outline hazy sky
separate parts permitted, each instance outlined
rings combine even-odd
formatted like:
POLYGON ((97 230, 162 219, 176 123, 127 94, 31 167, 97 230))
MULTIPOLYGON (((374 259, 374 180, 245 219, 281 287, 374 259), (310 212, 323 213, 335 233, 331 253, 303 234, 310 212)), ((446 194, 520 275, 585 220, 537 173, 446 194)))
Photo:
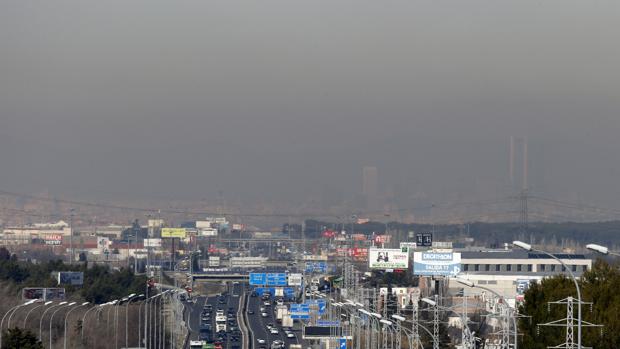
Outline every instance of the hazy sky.
POLYGON ((438 199, 460 195, 471 199, 492 196, 503 190, 507 179, 509 135, 530 137, 532 187, 548 196, 620 206, 620 1, 557 1, 463 1, 290 0, 224 1, 16 1, 0 1, 0 189, 32 193, 44 190, 72 197, 162 197, 191 198, 214 197, 219 189, 234 198, 298 201, 328 187, 348 195, 361 190, 361 167, 377 165, 382 191, 394 185, 438 199))

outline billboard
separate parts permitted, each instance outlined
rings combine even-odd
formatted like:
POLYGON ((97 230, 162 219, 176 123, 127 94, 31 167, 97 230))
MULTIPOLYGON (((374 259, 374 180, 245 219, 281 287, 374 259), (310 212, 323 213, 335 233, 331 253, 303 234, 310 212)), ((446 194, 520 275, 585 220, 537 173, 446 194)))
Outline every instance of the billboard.
POLYGON ((22 299, 25 300, 40 299, 45 301, 58 300, 65 300, 65 288, 23 288, 22 291, 22 299))
POLYGON ((342 327, 316 326, 305 326, 303 329, 303 339, 319 339, 323 338, 327 339, 335 337, 342 337, 342 327))
POLYGON ((211 237, 218 236, 218 230, 213 228, 201 228, 199 231, 199 235, 202 236, 207 237, 211 237))
POLYGON ((415 275, 424 276, 454 276, 460 273, 461 269, 461 253, 445 252, 439 252, 428 251, 424 252, 414 252, 414 264, 413 271, 415 275))
POLYGON ((417 243, 415 242, 400 242, 399 248, 408 247, 411 252, 417 248, 417 243))
POLYGON ((64 284, 79 286, 83 285, 84 277, 84 273, 82 272, 77 272, 63 271, 61 272, 53 272, 55 273, 57 282, 59 285, 64 284))
POLYGON ((417 246, 425 247, 429 247, 433 245, 432 244, 433 238, 432 233, 420 233, 416 234, 416 240, 417 246))
POLYGON ((351 237, 352 240, 355 241, 363 241, 367 240, 367 236, 364 234, 352 234, 351 237))
POLYGON ((61 245, 62 243, 62 234, 44 234, 43 237, 43 239, 46 245, 61 245))
POLYGON ((162 246, 162 240, 159 238, 148 238, 143 240, 144 242, 144 247, 153 247, 157 248, 162 246))
POLYGON ((375 245, 376 244, 385 244, 390 242, 391 240, 391 236, 389 235, 376 235, 374 238, 375 245))
POLYGON ((369 269, 407 269, 409 264, 409 252, 408 248, 396 249, 388 249, 370 248, 368 255, 369 269))
POLYGON ((302 284, 302 274, 300 273, 292 273, 288 275, 288 285, 291 286, 301 286, 302 284))
POLYGON ((195 223, 195 227, 200 229, 201 228, 211 228, 212 226, 212 222, 210 221, 196 221, 195 223))
POLYGON ((184 228, 162 228, 161 235, 162 238, 185 238, 186 236, 186 229, 184 228))

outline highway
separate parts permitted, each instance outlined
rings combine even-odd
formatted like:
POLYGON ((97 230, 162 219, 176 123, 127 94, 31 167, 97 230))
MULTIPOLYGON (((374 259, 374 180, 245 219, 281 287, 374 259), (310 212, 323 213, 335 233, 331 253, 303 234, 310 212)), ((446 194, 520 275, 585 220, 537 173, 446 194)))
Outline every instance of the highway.
POLYGON ((253 338, 252 348, 256 349, 265 348, 270 348, 271 343, 277 339, 284 341, 286 349, 291 344, 301 344, 307 347, 301 337, 301 327, 299 323, 295 323, 292 333, 296 336, 293 338, 288 338, 282 329, 280 324, 276 320, 273 303, 269 306, 265 306, 263 300, 259 297, 248 297, 248 311, 254 312, 254 314, 248 314, 248 326, 253 338), (271 335, 267 329, 267 324, 274 324, 277 328, 279 333, 276 335, 271 335), (260 308, 265 308, 265 311, 268 315, 268 317, 262 318, 260 308), (263 339, 267 342, 264 344, 259 344, 257 339, 263 339))
MULTIPOLYGON (((244 292, 244 288, 242 284, 227 283, 227 291, 223 297, 213 296, 209 297, 203 296, 196 298, 196 302, 192 304, 188 303, 189 311, 190 340, 200 340, 200 331, 201 323, 204 324, 201 320, 201 315, 202 311, 206 305, 211 305, 212 311, 209 322, 211 326, 213 336, 213 340, 217 340, 215 317, 217 309, 223 309, 225 316, 230 309, 235 317, 239 308, 239 296, 244 292), (219 302, 221 298, 223 303, 219 302)), ((226 349, 240 349, 242 346, 242 337, 240 334, 237 341, 233 341, 230 329, 231 325, 227 322, 227 332, 226 336, 222 342, 222 347, 226 349)), ((237 322, 234 327, 239 327, 237 322)))

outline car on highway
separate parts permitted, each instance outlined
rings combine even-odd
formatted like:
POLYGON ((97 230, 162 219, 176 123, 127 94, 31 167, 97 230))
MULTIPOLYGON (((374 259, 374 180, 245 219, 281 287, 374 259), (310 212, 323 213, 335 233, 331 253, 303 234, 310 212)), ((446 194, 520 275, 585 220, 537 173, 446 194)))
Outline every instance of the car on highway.
POLYGON ((271 349, 284 349, 285 347, 285 345, 283 341, 279 340, 274 340, 271 345, 271 349))
POLYGON ((261 344, 265 344, 266 342, 266 340, 265 339, 257 338, 257 343, 261 344))
POLYGON ((262 304, 265 306, 271 306, 271 303, 268 301, 266 301, 262 304))
POLYGON ((286 333, 286 337, 289 338, 295 338, 295 336, 292 332, 288 331, 289 332, 284 332, 286 333))
POLYGON ((269 314, 266 312, 262 312, 261 315, 263 318, 269 317, 269 314))
POLYGON ((247 309, 247 314, 252 315, 256 313, 252 310, 250 309, 249 309, 248 311, 247 309))
POLYGON ((274 335, 278 335, 279 333, 278 329, 274 327, 270 329, 270 334, 274 335))

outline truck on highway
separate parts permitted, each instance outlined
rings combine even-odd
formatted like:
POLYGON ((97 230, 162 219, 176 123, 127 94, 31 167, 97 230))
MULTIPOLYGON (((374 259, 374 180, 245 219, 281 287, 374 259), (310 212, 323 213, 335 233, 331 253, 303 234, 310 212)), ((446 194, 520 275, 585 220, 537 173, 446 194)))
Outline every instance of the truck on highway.
POLYGON ((203 349, 204 344, 206 344, 206 342, 205 341, 197 340, 191 340, 190 343, 190 349, 203 349))

